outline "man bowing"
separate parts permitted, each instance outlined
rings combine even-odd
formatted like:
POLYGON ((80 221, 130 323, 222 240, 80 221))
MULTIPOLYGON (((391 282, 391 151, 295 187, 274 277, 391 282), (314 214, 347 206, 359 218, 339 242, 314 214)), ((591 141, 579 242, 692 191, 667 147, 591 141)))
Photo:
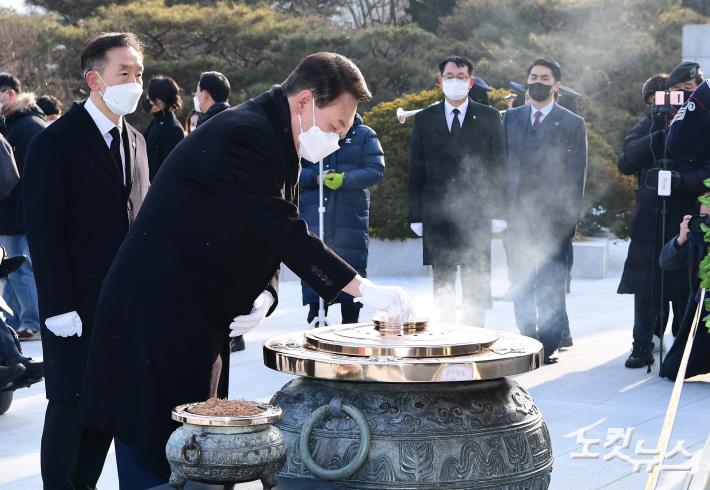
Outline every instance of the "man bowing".
POLYGON ((128 454, 135 463, 130 469, 117 465, 122 488, 145 488, 168 481, 169 469, 165 456, 165 443, 176 425, 169 416, 174 406, 228 394, 229 335, 242 335, 276 308, 279 263, 283 262, 329 302, 342 291, 359 298, 366 307, 386 311, 393 322, 410 318, 411 302, 401 288, 377 286, 360 276, 309 232, 297 212, 297 185, 300 168, 299 156, 316 162, 338 149, 338 138, 352 125, 359 100, 369 100, 370 93, 358 68, 348 59, 335 53, 316 53, 304 59, 282 84, 249 101, 216 115, 184 139, 166 159, 136 220, 111 267, 101 293, 82 397, 82 421, 88 426, 114 434, 117 454, 128 454))

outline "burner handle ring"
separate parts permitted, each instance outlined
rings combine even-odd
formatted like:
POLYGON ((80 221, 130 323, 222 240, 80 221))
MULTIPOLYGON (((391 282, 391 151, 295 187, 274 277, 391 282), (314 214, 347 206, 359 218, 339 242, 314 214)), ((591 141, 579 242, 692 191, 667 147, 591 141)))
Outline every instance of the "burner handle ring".
POLYGON ((341 403, 340 399, 336 400, 337 396, 328 405, 324 405, 314 410, 302 428, 299 440, 299 453, 304 464, 313 475, 322 480, 331 481, 347 479, 359 470, 367 459, 370 447, 371 436, 368 423, 364 415, 358 408, 346 403, 341 403), (341 468, 332 470, 323 468, 313 459, 308 446, 310 436, 316 424, 329 415, 335 416, 341 410, 352 418, 360 432, 360 445, 356 454, 350 462, 341 468))

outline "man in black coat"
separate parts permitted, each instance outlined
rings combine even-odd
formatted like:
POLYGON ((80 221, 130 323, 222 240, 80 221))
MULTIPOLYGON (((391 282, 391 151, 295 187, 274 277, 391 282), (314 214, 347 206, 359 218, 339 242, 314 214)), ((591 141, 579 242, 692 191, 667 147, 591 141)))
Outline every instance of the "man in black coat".
POLYGON ((444 319, 454 321, 453 317, 457 266, 461 266, 463 305, 463 322, 484 327, 486 310, 490 303, 490 277, 491 221, 500 207, 503 192, 499 178, 504 165, 505 145, 499 111, 475 102, 467 96, 473 84, 473 65, 466 57, 450 56, 439 64, 439 83, 443 89, 445 100, 423 110, 415 116, 411 140, 409 171, 409 216, 412 229, 423 238, 423 264, 432 266, 436 307, 444 319))
POLYGON ((13 150, 19 174, 20 180, 9 195, 0 202, 0 243, 12 255, 24 255, 28 257, 23 265, 4 280, 3 298, 14 314, 8 320, 8 324, 16 330, 21 340, 37 340, 40 336, 39 313, 37 303, 37 293, 32 264, 29 253, 22 215, 21 191, 25 160, 30 142, 46 127, 45 116, 35 102, 34 94, 24 92, 18 79, 7 73, 0 73, 0 115, 4 116, 6 133, 6 138, 13 150))
POLYGON ((345 133, 354 120, 358 101, 371 97, 360 72, 350 60, 334 53, 317 53, 304 59, 282 85, 214 117, 185 138, 166 159, 137 218, 106 277, 99 302, 81 402, 82 423, 114 435, 117 448, 127 448, 140 464, 140 471, 119 469, 119 477, 128 489, 168 481, 169 469, 165 456, 165 443, 177 424, 170 420, 171 409, 177 405, 227 395, 229 358, 228 337, 241 335, 261 322, 277 305, 278 266, 282 261, 330 303, 342 290, 360 299, 365 306, 386 311, 395 322, 411 315, 411 302, 400 288, 376 286, 356 272, 309 232, 296 207, 300 155, 310 160, 323 158, 338 148, 338 133, 345 133))
POLYGON ((546 363, 554 362, 553 353, 559 346, 568 323, 565 298, 570 244, 580 217, 587 165, 587 143, 584 119, 557 104, 554 99, 560 88, 561 68, 555 60, 543 58, 534 61, 528 69, 527 89, 532 103, 506 111, 504 123, 508 153, 507 162, 508 235, 506 241, 509 272, 513 289, 516 322, 522 334, 537 338, 543 343, 546 363))
POLYGON ((228 101, 230 90, 230 85, 228 79, 221 73, 214 71, 202 73, 193 99, 194 109, 201 114, 198 120, 197 126, 200 126, 216 115, 230 107, 228 101))
MULTIPOLYGON (((679 323, 683 315, 689 293, 689 286, 685 272, 678 270, 667 270, 664 275, 664 296, 663 300, 664 318, 659 323, 660 297, 660 270, 658 266, 659 255, 663 246, 675 233, 677 224, 688 214, 694 214, 698 208, 697 197, 705 191, 703 180, 710 177, 710 164, 707 156, 700 157, 696 154, 682 152, 682 145, 675 151, 669 147, 670 169, 673 173, 671 195, 667 200, 667 213, 665 234, 662 229, 662 203, 657 191, 658 175, 665 154, 666 126, 671 113, 661 111, 662 107, 652 106, 644 117, 626 136, 618 164, 620 171, 625 174, 637 176, 637 185, 635 210, 630 233, 631 240, 621 280, 617 292, 621 294, 634 294, 634 319, 632 352, 624 363, 627 368, 638 368, 654 363, 652 338, 654 334, 659 335, 664 331, 670 303, 673 309, 673 335, 677 334, 679 323)), ((671 74, 666 82, 667 87, 675 90, 698 86, 703 80, 697 64, 681 63, 671 74)))
POLYGON ((86 101, 74 104, 67 113, 34 139, 27 157, 23 190, 28 240, 34 261, 39 300, 48 403, 42 440, 42 474, 45 488, 60 489, 95 488, 111 441, 110 435, 87 430, 82 433, 76 420, 89 345, 92 337, 98 296, 105 276, 148 190, 148 169, 144 138, 121 117, 134 111, 142 91, 142 54, 140 44, 133 34, 112 33, 95 36, 88 42, 81 56, 81 64, 91 95, 86 101))

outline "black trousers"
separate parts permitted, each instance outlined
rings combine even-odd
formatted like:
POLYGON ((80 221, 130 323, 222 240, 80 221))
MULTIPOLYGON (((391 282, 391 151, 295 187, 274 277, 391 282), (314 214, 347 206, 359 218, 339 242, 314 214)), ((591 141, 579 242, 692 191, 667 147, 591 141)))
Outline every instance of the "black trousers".
POLYGON ((538 338, 543 344, 546 356, 551 355, 559 346, 564 331, 570 329, 566 309, 566 290, 568 271, 569 240, 564 239, 544 250, 537 250, 533 247, 524 246, 521 241, 510 246, 508 257, 512 282, 514 289, 514 307, 517 326, 522 334, 538 338))
POLYGON ((41 444, 41 472, 45 490, 94 490, 100 476, 113 436, 91 429, 81 430, 77 420, 79 400, 65 401, 49 400, 46 412, 41 444))
POLYGON ((653 335, 660 336, 662 328, 665 329, 671 307, 673 312, 672 333, 676 336, 683 317, 688 298, 682 299, 680 298, 665 302, 664 309, 664 316, 662 322, 662 327, 659 321, 659 302, 658 297, 646 294, 635 293, 634 296, 634 314, 633 337, 633 346, 644 349, 650 349, 653 337, 653 335))
MULTIPOLYGON (((481 272, 480 268, 468 265, 461 265, 462 307, 462 323, 478 327, 485 327, 486 310, 489 306, 490 290, 490 275, 481 272)), ((455 288, 458 265, 451 265, 432 264, 435 305, 438 317, 443 321, 454 322, 453 314, 456 310, 455 305, 455 288)))
MULTIPOLYGON (((360 303, 356 303, 341 303, 341 308, 342 324, 358 323, 359 318, 359 314, 361 307, 360 303)), ((319 304, 317 303, 309 304, 309 312, 307 316, 307 321, 309 324, 318 316, 319 304)), ((325 308, 325 313, 327 316, 329 306, 326 303, 325 308)))

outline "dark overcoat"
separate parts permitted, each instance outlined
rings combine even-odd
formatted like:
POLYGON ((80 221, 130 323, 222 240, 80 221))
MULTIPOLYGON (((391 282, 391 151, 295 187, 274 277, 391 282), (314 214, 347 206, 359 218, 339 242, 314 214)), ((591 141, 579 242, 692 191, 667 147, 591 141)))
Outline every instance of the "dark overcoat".
POLYGON ((45 115, 33 101, 29 94, 20 94, 16 108, 12 113, 5 117, 5 136, 13 151, 20 180, 8 197, 0 201, 0 235, 24 234, 23 213, 21 196, 22 192, 22 177, 24 173, 24 167, 30 144, 34 137, 44 130, 46 126, 45 115))
MULTIPOLYGON (((104 282, 99 303, 80 408, 82 423, 111 434, 132 446, 145 469, 167 478, 169 470, 165 457, 165 443, 177 424, 171 420, 171 409, 182 403, 202 401, 215 393, 226 396, 226 371, 229 365, 228 341, 229 325, 233 318, 250 312, 254 299, 266 289, 276 296, 277 272, 281 260, 329 302, 354 278, 356 272, 312 235, 296 210, 297 182, 300 168, 291 129, 289 104, 279 85, 258 97, 219 114, 196 129, 173 150, 164 163, 104 282)), ((250 373, 237 373, 247 379, 250 373)))
POLYGON ((500 212, 504 196, 500 178, 505 164, 505 143, 499 110, 469 100, 461 130, 455 136, 451 135, 446 122, 445 105, 443 101, 424 109, 415 116, 411 140, 409 170, 409 222, 423 222, 423 264, 428 265, 473 265, 483 274, 490 274, 491 219, 500 212))
MULTIPOLYGON (((659 261, 662 268, 669 271, 686 272, 690 292, 683 317, 671 348, 664 358, 660 372, 660 376, 675 380, 677 375, 692 326, 700 295, 698 270, 700 262, 707 253, 707 245, 703 240, 703 233, 690 233, 684 247, 678 247, 676 242, 677 236, 672 238, 662 250, 659 261)), ((708 313, 703 309, 700 316, 700 323, 698 327, 686 368, 685 378, 710 372, 710 334, 705 324, 705 318, 708 313)))
POLYGON ((27 234, 37 288, 41 325, 47 397, 58 400, 72 400, 79 397, 89 345, 92 335, 97 302, 102 282, 148 190, 148 166, 143 136, 128 124, 123 124, 128 137, 127 166, 131 176, 130 186, 125 186, 104 139, 82 103, 75 103, 68 112, 36 137, 30 146, 25 165, 23 195, 27 234), (83 336, 57 337, 45 328, 46 318, 77 310, 83 325, 83 336))
POLYGON ((158 170, 167 156, 172 150, 184 137, 184 133, 183 128, 173 112, 168 110, 164 110, 155 113, 145 133, 145 138, 147 150, 150 175, 151 182, 153 180, 158 170))
MULTIPOLYGON (((662 233, 661 201, 657 194, 658 173, 664 153, 666 136, 664 120, 650 112, 626 136, 618 164, 621 173, 637 176, 637 184, 635 208, 630 235, 631 241, 618 290, 620 294, 643 294, 656 296, 659 292, 660 274, 656 261, 664 244, 677 233, 684 215, 697 213, 698 207, 697 197, 707 190, 703 184, 704 179, 710 178, 710 166, 707 162, 707 155, 703 158, 683 156, 680 152, 676 154, 670 153, 671 161, 670 170, 676 173, 671 194, 667 201, 666 231, 662 233)), ((664 295, 669 299, 684 301, 689 292, 686 278, 682 271, 667 271, 664 278, 664 295)))
MULTIPOLYGON (((355 122, 344 138, 339 141, 340 149, 323 160, 324 171, 344 172, 343 186, 334 191, 324 185, 324 242, 362 275, 366 273, 369 237, 368 233, 370 200, 370 192, 368 188, 377 184, 383 179, 385 164, 383 151, 376 133, 370 127, 363 125, 360 115, 356 115, 355 122)), ((317 180, 320 164, 304 161, 300 179, 301 188, 299 210, 309 229, 315 235, 319 235, 319 187, 317 180)), ((303 283, 303 305, 318 303, 318 295, 307 284, 303 283)), ((352 296, 342 293, 335 302, 352 302, 352 296)))

